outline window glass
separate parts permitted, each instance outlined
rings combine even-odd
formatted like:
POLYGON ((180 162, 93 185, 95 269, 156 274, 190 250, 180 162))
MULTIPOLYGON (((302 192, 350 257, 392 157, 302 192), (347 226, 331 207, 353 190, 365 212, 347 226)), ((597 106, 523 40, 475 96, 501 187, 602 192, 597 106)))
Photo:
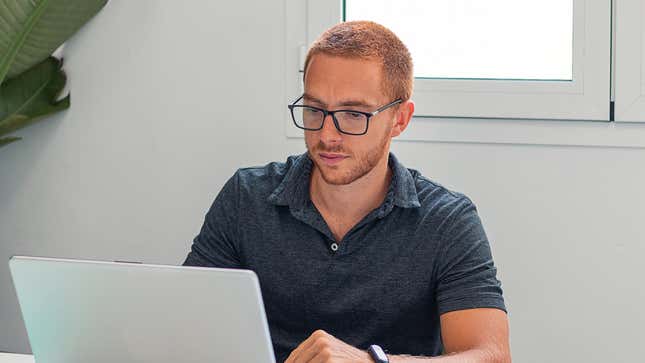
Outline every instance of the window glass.
POLYGON ((391 28, 404 42, 412 53, 415 69, 415 77, 423 78, 513 79, 528 80, 571 80, 573 69, 573 0, 402 0, 398 1, 384 0, 344 0, 344 20, 372 20, 391 28))

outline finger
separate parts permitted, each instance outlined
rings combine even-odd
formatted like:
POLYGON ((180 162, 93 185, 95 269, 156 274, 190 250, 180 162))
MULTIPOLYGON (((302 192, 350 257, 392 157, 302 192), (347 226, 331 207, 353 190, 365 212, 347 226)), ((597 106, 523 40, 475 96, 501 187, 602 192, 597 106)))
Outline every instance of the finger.
POLYGON ((294 363, 309 363, 315 356, 319 354, 320 351, 324 349, 328 349, 325 344, 319 340, 314 342, 305 348, 299 351, 294 363))
POLYGON ((299 345, 293 350, 291 352, 287 358, 284 362, 285 363, 294 363, 294 362, 299 350, 300 350, 302 343, 299 345))
POLYGON ((293 350, 287 359, 284 363, 297 363, 301 362, 300 355, 311 347, 322 334, 320 332, 322 331, 317 331, 313 333, 305 340, 293 350))
POLYGON ((297 347, 292 351, 284 362, 285 363, 294 363, 299 351, 301 347, 301 345, 300 345, 297 347))
POLYGON ((326 363, 330 361, 332 357, 331 350, 329 349, 322 349, 318 351, 317 351, 315 355, 311 357, 311 359, 306 363, 326 363))
POLYGON ((325 347, 327 340, 330 336, 328 333, 323 330, 316 330, 303 342, 293 352, 293 363, 304 363, 308 362, 317 354, 319 350, 325 347))

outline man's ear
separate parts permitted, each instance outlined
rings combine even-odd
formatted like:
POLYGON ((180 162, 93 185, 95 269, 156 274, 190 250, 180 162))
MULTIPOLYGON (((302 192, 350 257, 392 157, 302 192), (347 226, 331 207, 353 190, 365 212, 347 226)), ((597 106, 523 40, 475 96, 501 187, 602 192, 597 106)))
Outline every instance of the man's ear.
POLYGON ((391 137, 393 138, 399 136, 407 127, 413 115, 414 111, 414 101, 409 100, 400 104, 397 111, 395 115, 394 125, 391 131, 391 137))

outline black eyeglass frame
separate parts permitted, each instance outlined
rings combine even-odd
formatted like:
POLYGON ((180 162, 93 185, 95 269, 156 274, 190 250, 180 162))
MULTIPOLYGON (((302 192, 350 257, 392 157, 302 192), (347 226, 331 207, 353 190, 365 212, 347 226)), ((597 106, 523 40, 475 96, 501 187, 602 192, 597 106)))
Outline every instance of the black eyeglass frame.
POLYGON ((304 95, 302 95, 291 104, 287 106, 289 109, 295 126, 301 129, 309 131, 316 131, 320 130, 324 127, 324 123, 328 115, 331 115, 335 127, 340 133, 349 135, 358 136, 366 134, 368 130, 370 119, 380 113, 387 109, 403 102, 400 98, 393 101, 379 108, 373 112, 367 112, 349 109, 342 109, 331 111, 314 106, 302 105, 296 105, 299 101, 303 99, 304 95), (361 133, 353 133, 344 131, 340 128, 339 123, 335 116, 336 112, 347 112, 358 113, 366 116, 365 130, 361 133), (308 128, 298 125, 294 112, 294 108, 307 108, 316 110, 322 112, 324 116, 320 128, 308 128))

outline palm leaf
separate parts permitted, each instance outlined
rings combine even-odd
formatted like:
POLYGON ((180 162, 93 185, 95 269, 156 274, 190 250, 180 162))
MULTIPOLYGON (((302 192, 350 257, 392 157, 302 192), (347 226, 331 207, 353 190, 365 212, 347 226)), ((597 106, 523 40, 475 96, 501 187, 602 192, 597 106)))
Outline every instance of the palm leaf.
POLYGON ((12 78, 32 67, 46 58, 93 16, 106 4, 107 0, 0 0, 0 85, 6 77, 12 78))
POLYGON ((5 138, 0 138, 0 147, 2 147, 12 142, 20 140, 22 138, 16 137, 9 137, 5 138))
POLYGON ((61 100, 58 99, 65 85, 66 80, 65 73, 61 70, 62 62, 54 57, 50 57, 17 77, 10 79, 0 86, 0 137, 8 134, 33 123, 43 116, 68 108, 70 104, 69 95, 61 100))

